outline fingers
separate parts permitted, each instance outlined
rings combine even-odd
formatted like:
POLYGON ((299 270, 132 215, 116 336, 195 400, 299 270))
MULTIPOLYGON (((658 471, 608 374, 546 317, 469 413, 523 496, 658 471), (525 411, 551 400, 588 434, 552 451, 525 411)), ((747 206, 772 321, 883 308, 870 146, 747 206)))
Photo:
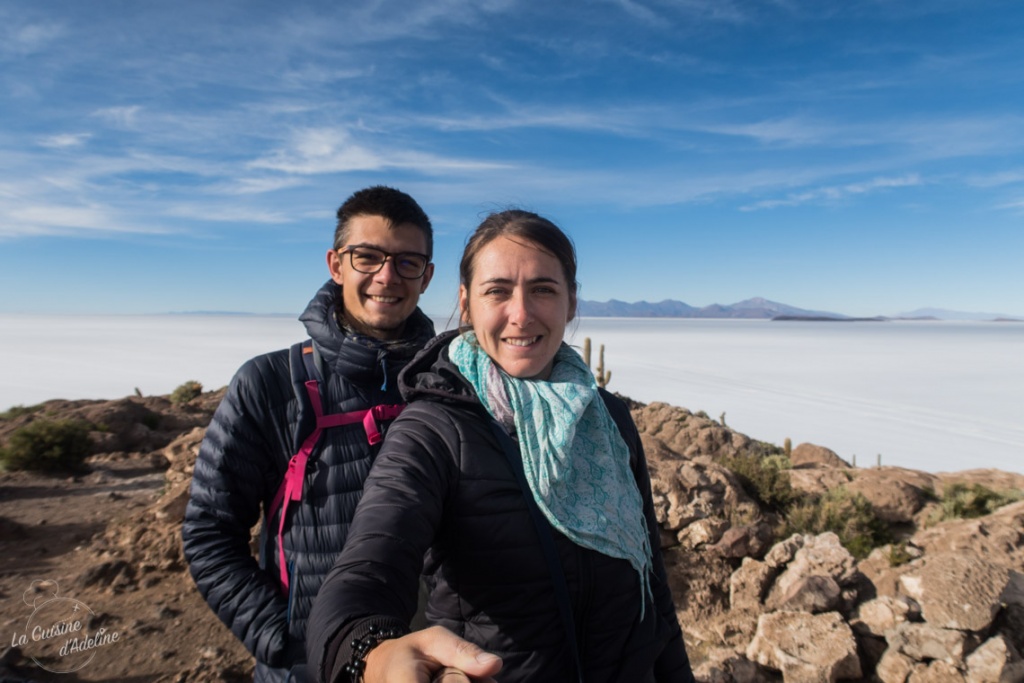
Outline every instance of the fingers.
POLYGON ((435 674, 431 680, 431 683, 471 683, 469 677, 461 671, 452 667, 444 667, 435 674))
MULTIPOLYGON (((440 673, 444 672, 447 668, 456 669, 456 673, 476 677, 489 677, 501 670, 502 663, 500 658, 483 650, 474 644, 460 638, 446 629, 436 626, 417 633, 424 639, 421 645, 424 655, 434 660, 445 667, 440 673)), ((458 683, 459 679, 449 674, 449 679, 444 679, 444 683, 458 683)))

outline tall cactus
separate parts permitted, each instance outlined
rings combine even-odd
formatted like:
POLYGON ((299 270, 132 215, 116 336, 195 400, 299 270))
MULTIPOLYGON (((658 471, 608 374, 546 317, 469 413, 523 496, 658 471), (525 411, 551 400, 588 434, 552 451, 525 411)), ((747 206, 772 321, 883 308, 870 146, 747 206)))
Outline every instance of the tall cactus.
MULTIPOLYGON (((595 371, 595 377, 599 387, 605 388, 610 381, 612 372, 609 370, 605 371, 604 358, 604 345, 599 345, 599 357, 597 369, 595 371)), ((591 368, 591 341, 589 337, 585 337, 583 347, 583 358, 588 368, 591 368)))

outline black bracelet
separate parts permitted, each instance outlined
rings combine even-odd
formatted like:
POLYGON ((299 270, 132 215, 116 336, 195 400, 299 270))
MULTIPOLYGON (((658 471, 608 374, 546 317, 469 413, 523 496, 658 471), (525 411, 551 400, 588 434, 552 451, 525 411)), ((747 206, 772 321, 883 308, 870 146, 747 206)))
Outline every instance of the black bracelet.
POLYGON ((373 623, 369 628, 367 634, 361 638, 354 638, 351 644, 352 652, 350 662, 344 665, 343 672, 349 676, 349 680, 353 683, 361 683, 366 666, 365 658, 371 650, 385 640, 399 637, 404 634, 399 628, 391 627, 383 629, 373 623))

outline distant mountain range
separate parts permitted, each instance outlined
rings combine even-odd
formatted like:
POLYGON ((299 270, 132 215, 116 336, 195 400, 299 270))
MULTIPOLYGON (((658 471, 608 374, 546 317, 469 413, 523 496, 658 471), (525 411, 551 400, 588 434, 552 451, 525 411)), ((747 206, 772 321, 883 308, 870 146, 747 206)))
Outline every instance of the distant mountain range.
POLYGON ((579 300, 579 315, 588 317, 700 318, 737 319, 775 319, 856 320, 924 319, 943 320, 999 320, 1020 319, 1010 315, 983 313, 969 313, 930 308, 921 309, 895 316, 877 316, 869 318, 854 318, 840 313, 803 309, 758 297, 727 305, 714 304, 698 308, 680 301, 668 299, 655 303, 644 301, 631 303, 613 299, 606 302, 579 300))

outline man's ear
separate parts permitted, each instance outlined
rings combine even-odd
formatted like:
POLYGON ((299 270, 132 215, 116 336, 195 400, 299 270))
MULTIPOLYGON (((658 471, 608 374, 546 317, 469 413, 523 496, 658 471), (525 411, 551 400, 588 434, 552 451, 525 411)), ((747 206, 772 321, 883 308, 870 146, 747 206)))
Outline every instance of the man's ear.
POLYGON ((336 249, 329 249, 326 254, 326 261, 331 278, 337 285, 343 285, 342 258, 336 249))

